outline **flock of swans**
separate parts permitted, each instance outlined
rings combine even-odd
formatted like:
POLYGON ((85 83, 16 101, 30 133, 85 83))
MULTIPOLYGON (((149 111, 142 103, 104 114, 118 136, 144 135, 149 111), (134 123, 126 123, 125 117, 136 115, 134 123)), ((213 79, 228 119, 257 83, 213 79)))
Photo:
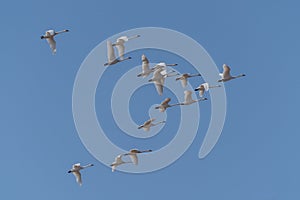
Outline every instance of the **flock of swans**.
MULTIPOLYGON (((178 76, 175 80, 177 81, 180 80, 182 87, 185 88, 188 82, 188 79, 194 77, 201 76, 201 74, 193 74, 185 73, 180 75, 174 71, 167 72, 167 66, 175 66, 178 64, 167 64, 163 62, 157 64, 150 69, 148 58, 143 54, 141 57, 142 63, 142 72, 136 76, 139 77, 145 78, 153 73, 153 77, 147 81, 153 82, 159 95, 163 95, 163 89, 165 80, 167 77, 178 76)), ((131 59, 131 57, 124 57, 125 51, 125 43, 130 40, 135 39, 141 37, 140 35, 129 36, 122 36, 117 39, 115 44, 108 40, 107 43, 107 63, 103 64, 106 66, 114 65, 121 62, 131 59), (114 48, 116 48, 118 52, 118 57, 115 56, 115 52, 114 48)), ((207 98, 203 97, 205 92, 207 92, 209 89, 221 87, 221 85, 214 85, 210 86, 209 83, 203 83, 193 90, 195 91, 199 91, 199 99, 192 99, 192 91, 188 90, 184 90, 184 102, 174 103, 176 104, 170 104, 171 98, 167 98, 157 106, 155 108, 161 112, 165 112, 167 108, 178 106, 189 105, 201 101, 207 100, 207 98)), ((131 163, 138 166, 138 154, 150 152, 153 150, 145 150, 131 149, 129 152, 117 155, 114 161, 110 166, 113 173, 119 165, 131 163), (130 159, 130 161, 124 161, 123 158, 128 156, 130 159)), ((68 32, 70 31, 66 29, 61 31, 47 30, 43 36, 41 36, 41 39, 46 39, 50 47, 52 54, 56 54, 56 43, 54 39, 55 36, 62 33, 68 32)), ((81 170, 95 165, 89 164, 81 167, 80 163, 76 163, 72 167, 67 173, 71 173, 75 176, 77 184, 82 185, 81 173, 80 172, 81 170)), ((233 77, 230 73, 230 68, 227 64, 223 64, 223 73, 220 73, 221 80, 220 78, 217 82, 226 82, 238 78, 245 76, 245 74, 241 74, 233 77)), ((151 126, 155 126, 159 124, 166 123, 166 121, 161 121, 154 123, 155 119, 151 118, 138 127, 138 129, 142 129, 145 131, 149 131, 151 126)))

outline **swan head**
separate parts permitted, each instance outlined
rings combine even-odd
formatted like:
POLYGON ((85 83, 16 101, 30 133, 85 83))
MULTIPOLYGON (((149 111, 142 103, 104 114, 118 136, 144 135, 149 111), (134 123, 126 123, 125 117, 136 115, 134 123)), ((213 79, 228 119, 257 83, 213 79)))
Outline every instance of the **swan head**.
POLYGON ((66 173, 72 173, 72 171, 70 170, 66 173))
POLYGON ((42 36, 39 38, 43 39, 46 37, 42 36))

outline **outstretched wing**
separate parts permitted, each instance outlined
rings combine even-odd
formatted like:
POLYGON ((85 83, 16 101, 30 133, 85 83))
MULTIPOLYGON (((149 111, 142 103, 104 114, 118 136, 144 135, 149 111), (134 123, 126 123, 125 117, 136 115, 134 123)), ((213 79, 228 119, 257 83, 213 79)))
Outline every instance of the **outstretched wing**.
POLYGON ((223 78, 226 79, 228 77, 230 77, 230 67, 228 65, 224 64, 223 65, 223 78))
POLYGON ((76 172, 72 172, 76 179, 76 181, 81 187, 82 184, 81 173, 78 171, 74 171, 76 172))
POLYGON ((192 100, 192 92, 190 91, 184 91, 185 97, 184 96, 185 102, 191 102, 192 100))
POLYGON ((108 61, 109 63, 114 61, 116 59, 113 47, 111 42, 109 41, 107 41, 107 51, 108 61))
POLYGON ((186 87, 187 85, 187 79, 183 77, 181 80, 181 83, 182 87, 186 87))
POLYGON ((123 60, 124 58, 125 47, 123 43, 119 43, 121 44, 116 45, 117 51, 118 49, 118 54, 120 59, 123 60))
POLYGON ((133 164, 138 165, 138 158, 136 154, 129 154, 131 160, 133 164))
POLYGON ((50 37, 46 39, 51 49, 53 54, 57 53, 56 52, 56 42, 53 37, 50 37))

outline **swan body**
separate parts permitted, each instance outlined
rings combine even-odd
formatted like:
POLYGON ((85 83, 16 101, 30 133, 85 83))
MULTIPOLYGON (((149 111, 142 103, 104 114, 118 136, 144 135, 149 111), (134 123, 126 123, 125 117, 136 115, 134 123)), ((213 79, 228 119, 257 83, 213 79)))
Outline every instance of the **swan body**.
POLYGON ((94 166, 93 164, 89 164, 84 166, 81 166, 80 163, 76 163, 78 164, 75 164, 71 167, 73 168, 69 170, 68 173, 72 173, 75 177, 76 178, 76 182, 81 186, 82 184, 82 180, 80 170, 93 166, 94 166))
POLYGON ((219 79, 218 82, 224 82, 234 79, 239 78, 245 76, 245 74, 241 74, 236 76, 231 76, 230 72, 231 70, 229 66, 225 64, 223 64, 223 73, 219 74, 221 77, 220 81, 219 79))
POLYGON ((153 118, 151 119, 150 119, 145 122, 143 122, 145 123, 141 125, 137 128, 139 129, 143 128, 144 131, 149 131, 150 129, 150 127, 155 126, 162 123, 165 123, 165 121, 161 121, 157 123, 155 123, 155 124, 151 122, 155 121, 155 119, 153 118))
POLYGON ((180 80, 182 85, 182 87, 186 87, 187 85, 187 79, 193 77, 197 76, 201 76, 201 74, 197 73, 199 74, 191 74, 185 73, 180 76, 181 77, 176 78, 176 81, 180 80))
POLYGON ((130 59, 132 58, 130 57, 119 59, 116 58, 113 46, 111 42, 109 41, 107 41, 107 52, 108 62, 104 64, 104 66, 113 65, 120 62, 130 59))
POLYGON ((66 29, 61 31, 56 32, 53 30, 47 30, 45 33, 45 35, 43 35, 39 38, 44 39, 46 39, 51 49, 53 56, 56 52, 56 41, 54 39, 55 36, 62 33, 66 32, 70 32, 68 31, 70 30, 66 29))
POLYGON ((203 96, 205 92, 206 91, 207 91, 211 88, 221 87, 221 85, 210 86, 208 83, 204 83, 200 85, 195 89, 195 91, 199 91, 199 96, 202 97, 203 97, 203 96))

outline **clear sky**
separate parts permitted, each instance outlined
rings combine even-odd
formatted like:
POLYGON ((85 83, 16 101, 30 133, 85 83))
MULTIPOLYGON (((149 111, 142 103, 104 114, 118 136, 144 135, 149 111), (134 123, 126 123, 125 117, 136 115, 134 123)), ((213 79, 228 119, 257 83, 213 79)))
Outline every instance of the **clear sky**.
MULTIPOLYGON (((253 0, 245 1, 236 0, 220 1, 183 1, 179 3, 172 1, 86 1, 79 3, 72 1, 12 1, 3 1, 0 8, 1 36, 1 105, 1 134, 0 147, 2 180, 0 195, 1 199, 113 199, 195 199, 218 200, 222 199, 239 200, 275 200, 300 198, 299 183, 300 173, 299 140, 299 128, 296 123, 299 119, 299 60, 299 2, 290 0, 266 1, 253 0), (89 52, 108 37, 129 29, 148 26, 163 27, 182 32, 200 43, 210 55, 221 71, 223 62, 232 66, 233 74, 246 73, 246 77, 226 83, 227 105, 227 113, 225 125, 219 141, 211 153, 203 160, 198 159, 198 152, 210 119, 210 101, 201 103, 201 127, 193 143, 181 158, 169 166, 161 170, 144 174, 131 174, 118 171, 114 173, 90 154, 82 143, 75 128, 72 111, 72 98, 73 86, 78 69, 89 52), (57 54, 53 56, 46 42, 39 38, 48 29, 70 29, 70 32, 57 37, 57 54), (73 176, 66 173, 76 161, 83 164, 94 163, 95 167, 83 171, 83 187, 78 187, 73 176)), ((168 123, 159 135, 147 140, 133 138, 122 133, 114 123, 111 112, 106 105, 98 102, 103 101, 109 104, 110 98, 104 98, 110 89, 101 85, 107 80, 114 80, 123 72, 139 64, 141 52, 133 52, 131 61, 110 69, 99 84, 96 95, 96 109, 98 118, 106 131, 112 134, 107 136, 116 144, 125 149, 133 147, 160 149, 174 136, 168 123)), ((145 107, 130 107, 133 120, 138 124, 146 120, 149 106, 162 100, 155 92, 154 88, 150 85, 136 92, 132 101, 139 100, 149 92, 145 107)), ((178 70, 184 72, 185 61, 167 52, 145 50, 153 62, 160 62, 162 58, 179 63, 178 70)), ((195 87, 204 80, 198 77, 190 83, 195 87)), ((174 109, 172 114, 177 115, 179 110, 174 109)))

